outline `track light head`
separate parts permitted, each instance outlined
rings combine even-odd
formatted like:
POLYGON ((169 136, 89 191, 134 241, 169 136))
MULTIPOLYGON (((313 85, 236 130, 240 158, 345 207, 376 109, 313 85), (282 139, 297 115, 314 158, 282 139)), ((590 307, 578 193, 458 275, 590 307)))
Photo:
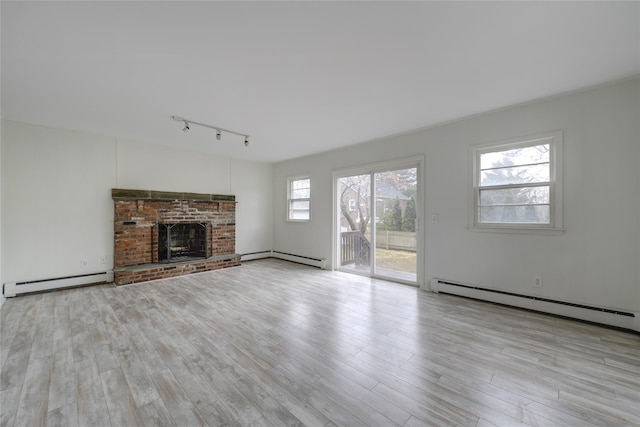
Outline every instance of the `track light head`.
POLYGON ((216 131, 216 139, 221 140, 222 136, 222 132, 230 133, 231 134, 244 137, 244 144, 247 148, 249 145, 249 135, 216 126, 208 124, 192 121, 184 117, 175 115, 170 117, 177 122, 184 122, 183 132, 187 133, 190 129, 190 126, 193 125, 205 127, 216 131))

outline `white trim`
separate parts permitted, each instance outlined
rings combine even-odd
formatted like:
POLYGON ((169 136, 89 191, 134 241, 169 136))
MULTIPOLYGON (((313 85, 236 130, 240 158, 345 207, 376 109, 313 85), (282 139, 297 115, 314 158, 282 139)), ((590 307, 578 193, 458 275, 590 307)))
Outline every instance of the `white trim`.
POLYGON ((376 162, 363 165, 359 165, 332 170, 332 176, 343 177, 361 174, 368 174, 378 172, 383 172, 396 169, 403 169, 418 164, 422 166, 425 160, 425 155, 417 155, 404 158, 396 159, 388 161, 376 162))
POLYGON ((522 234, 545 235, 561 235, 567 230, 563 228, 556 228, 552 229, 548 228, 536 228, 520 227, 516 228, 508 227, 471 227, 467 226, 466 229, 473 232, 484 233, 492 233, 515 234, 522 234))
MULTIPOLYGON (((486 232, 536 234, 560 234, 564 233, 563 222, 563 172, 563 131, 554 131, 534 135, 474 145, 469 147, 469 169, 471 173, 468 201, 468 222, 467 229, 471 231, 486 232), (478 185, 480 154, 503 151, 516 148, 534 145, 538 142, 542 142, 550 139, 550 173, 548 186, 549 190, 549 207, 550 223, 546 224, 518 223, 478 223, 478 203, 479 191, 483 188, 478 185)), ((536 186, 541 183, 532 183, 536 186)))
MULTIPOLYGON (((332 270, 346 271, 352 273, 353 271, 340 269, 339 253, 337 249, 337 243, 339 239, 339 210, 337 204, 338 179, 348 176, 370 174, 414 167, 417 167, 416 180, 417 187, 416 192, 416 257, 417 263, 416 282, 399 281, 399 282, 421 287, 425 284, 424 259, 424 246, 425 234, 422 228, 425 206, 424 197, 425 185, 423 181, 425 162, 425 155, 416 155, 392 160, 336 169, 332 170, 332 184, 331 188, 332 194, 332 270)), ((370 277, 393 281, 394 279, 373 274, 376 266, 372 266, 370 277)), ((374 192, 374 183, 371 183, 371 191, 374 192)))
POLYGON ((293 176, 287 178, 287 194, 286 201, 287 199, 286 214, 286 222, 301 222, 305 223, 311 221, 311 178, 310 173, 306 175, 293 176), (309 201, 309 219, 298 219, 290 218, 290 214, 291 210, 290 207, 292 201, 309 201), (291 199, 291 192, 292 182, 300 180, 306 180, 309 179, 309 198, 305 198, 291 199))

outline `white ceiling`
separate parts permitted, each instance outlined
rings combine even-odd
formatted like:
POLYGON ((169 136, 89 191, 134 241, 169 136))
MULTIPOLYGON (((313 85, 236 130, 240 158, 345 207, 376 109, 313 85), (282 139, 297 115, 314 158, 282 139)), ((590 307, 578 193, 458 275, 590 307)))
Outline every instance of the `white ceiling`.
POLYGON ((399 133, 538 98, 640 74, 639 2, 218 2, 1 2, 1 110, 3 118, 152 142, 246 160, 279 161, 399 133), (212 130, 195 127, 186 135, 172 114, 251 135, 251 145, 245 149, 241 137, 226 135, 218 142, 212 130))

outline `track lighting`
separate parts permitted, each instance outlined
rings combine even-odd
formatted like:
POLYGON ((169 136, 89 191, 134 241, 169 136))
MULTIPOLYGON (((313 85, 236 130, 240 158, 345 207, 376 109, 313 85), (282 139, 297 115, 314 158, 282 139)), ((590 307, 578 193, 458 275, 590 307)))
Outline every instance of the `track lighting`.
POLYGON ((233 131, 215 126, 203 123, 195 122, 179 116, 172 116, 172 119, 184 123, 184 128, 182 129, 186 134, 190 129, 190 125, 196 125, 216 130, 216 139, 221 140, 222 136, 222 132, 229 133, 244 137, 244 145, 249 147, 249 135, 233 131))

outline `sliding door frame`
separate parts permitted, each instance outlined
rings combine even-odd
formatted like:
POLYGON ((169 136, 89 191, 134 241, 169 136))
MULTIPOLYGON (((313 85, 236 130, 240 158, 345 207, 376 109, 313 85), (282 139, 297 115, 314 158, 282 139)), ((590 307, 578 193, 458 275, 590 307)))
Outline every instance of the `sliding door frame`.
MULTIPOLYGON (((367 164, 332 170, 332 270, 338 270, 406 284, 414 286, 422 287, 424 283, 424 195, 424 185, 423 181, 425 158, 423 154, 394 160, 367 164), (416 256, 416 282, 406 281, 375 274, 375 255, 369 274, 360 273, 350 270, 344 270, 340 268, 340 253, 338 249, 338 243, 340 239, 340 212, 338 202, 338 183, 341 178, 356 175, 372 175, 376 173, 413 168, 416 168, 416 256)), ((375 183, 372 178, 370 189, 371 195, 370 200, 375 201, 375 183)), ((372 206, 372 223, 370 227, 375 228, 375 206, 372 206)), ((372 245, 375 250, 375 234, 372 230, 372 245)))

